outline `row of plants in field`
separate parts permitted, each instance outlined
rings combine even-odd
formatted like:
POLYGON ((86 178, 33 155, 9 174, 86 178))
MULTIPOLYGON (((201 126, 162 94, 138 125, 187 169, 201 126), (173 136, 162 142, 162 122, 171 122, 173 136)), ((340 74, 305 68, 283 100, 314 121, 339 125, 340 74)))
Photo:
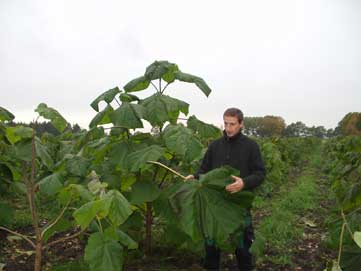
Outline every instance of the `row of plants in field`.
POLYGON ((258 195, 261 197, 271 197, 273 192, 277 191, 280 186, 288 182, 289 178, 289 174, 296 170, 300 171, 307 163, 310 157, 317 145, 321 144, 321 140, 318 138, 313 138, 309 137, 307 138, 261 138, 263 139, 256 138, 259 144, 266 167, 266 178, 263 184, 256 190, 258 195))
POLYGON ((336 203, 329 222, 329 243, 333 248, 338 250, 338 258, 334 262, 332 270, 338 270, 355 271, 360 269, 361 263, 361 170, 361 137, 357 136, 349 136, 345 137, 334 138, 327 141, 323 146, 323 155, 325 158, 324 171, 330 176, 331 182, 331 186, 336 198, 336 203))
POLYGON ((35 251, 35 270, 41 270, 43 252, 56 244, 86 233, 90 234, 85 249, 84 259, 91 270, 122 270, 125 251, 140 248, 147 254, 151 253, 152 229, 160 220, 175 231, 183 232, 184 239, 176 242, 201 242, 206 238, 212 238, 222 247, 227 247, 229 236, 243 229, 245 209, 252 204, 253 194, 246 192, 230 195, 224 192, 224 186, 231 181, 228 176, 236 173, 230 168, 221 168, 204 175, 198 182, 183 183, 181 173, 195 172, 207 143, 222 134, 218 128, 200 121, 194 116, 188 117, 187 126, 177 123, 179 113, 188 114, 188 104, 163 93, 174 80, 193 83, 208 97, 211 90, 201 78, 181 72, 175 64, 164 61, 154 63, 147 68, 145 74, 131 81, 121 90, 117 87, 102 94, 90 104, 97 112, 90 124, 90 130, 74 134, 66 130, 67 122, 56 110, 41 103, 35 111, 42 117, 51 121, 60 134, 56 136, 45 133, 39 138, 32 128, 20 126, 10 127, 7 123, 15 117, 4 108, 0 108, 0 138, 0 159, 1 188, 3 192, 12 190, 27 196, 31 213, 35 237, 22 234, 11 229, 12 209, 5 203, 1 203, 4 210, 1 214, 0 229, 16 235, 27 241, 35 251), (43 221, 38 207, 50 201, 56 212, 43 221), (151 84, 155 89, 155 94, 142 100, 131 93, 145 89, 151 84), (140 132, 144 119, 152 125, 152 133, 140 132), (56 239, 53 234, 71 230, 74 234, 56 239), (99 104, 105 102, 105 108, 100 111, 99 104), (109 124, 110 128, 102 128, 103 124, 109 124))

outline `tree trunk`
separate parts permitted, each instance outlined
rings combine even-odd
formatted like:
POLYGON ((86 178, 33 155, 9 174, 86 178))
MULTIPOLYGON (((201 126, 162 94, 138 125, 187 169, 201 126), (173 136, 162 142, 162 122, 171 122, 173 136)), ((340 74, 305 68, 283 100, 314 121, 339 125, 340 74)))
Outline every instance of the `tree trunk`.
POLYGON ((36 246, 35 252, 35 256, 34 271, 41 271, 42 254, 42 244, 41 240, 39 241, 37 241, 36 246))
POLYGON ((146 205, 146 232, 145 249, 145 253, 148 257, 151 253, 151 229, 153 221, 152 207, 152 203, 151 202, 147 202, 146 205))

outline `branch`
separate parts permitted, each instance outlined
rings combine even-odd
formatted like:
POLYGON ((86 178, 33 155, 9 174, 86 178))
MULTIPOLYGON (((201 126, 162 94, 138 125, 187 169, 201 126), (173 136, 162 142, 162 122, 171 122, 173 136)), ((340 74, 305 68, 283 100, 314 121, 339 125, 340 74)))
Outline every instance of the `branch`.
POLYGON ((186 177, 174 170, 159 162, 155 161, 147 161, 147 163, 149 163, 153 164, 158 165, 166 169, 174 174, 179 177, 183 179, 184 180, 186 180, 186 177))
POLYGON ((116 97, 115 100, 116 102, 120 107, 121 105, 118 101, 116 97))
POLYGON ((342 251, 343 238, 344 232, 345 227, 346 223, 343 223, 340 235, 340 241, 339 245, 338 258, 337 262, 339 266, 340 263, 342 251))
POLYGON ((107 130, 115 128, 125 128, 129 129, 127 127, 123 126, 113 126, 111 127, 103 127, 104 130, 107 130))
POLYGON ((36 150, 35 139, 35 131, 33 127, 32 140, 32 153, 31 168, 31 172, 30 179, 26 177, 27 181, 27 191, 30 209, 31 212, 33 225, 37 241, 37 243, 41 243, 41 231, 40 233, 38 214, 36 207, 35 200, 35 169, 36 150))
POLYGON ((350 235, 352 240, 354 240, 353 234, 351 229, 347 221, 344 213, 342 209, 341 210, 341 214, 345 225, 347 230, 348 230, 348 231, 350 235))
POLYGON ((41 237, 43 238, 44 235, 46 231, 47 231, 56 224, 58 223, 58 222, 62 217, 71 201, 72 200, 69 200, 62 210, 61 212, 55 220, 51 223, 44 227, 42 231, 41 232, 41 237))
POLYGON ((156 90, 158 93, 159 91, 157 87, 156 87, 152 81, 150 81, 150 82, 156 90))
POLYGON ((167 177, 167 176, 169 172, 170 171, 166 171, 165 174, 164 174, 162 179, 159 185, 157 186, 161 189, 166 177, 167 177))
POLYGON ((59 239, 51 242, 45 245, 44 244, 44 248, 49 247, 58 243, 64 242, 65 241, 69 239, 72 239, 78 236, 83 233, 86 229, 85 229, 83 230, 82 230, 70 236, 69 236, 62 238, 59 239))
POLYGON ((163 94, 167 87, 168 87, 169 83, 168 82, 164 88, 161 93, 163 94))
POLYGON ((3 230, 13 234, 22 238, 25 240, 35 249, 36 246, 35 246, 34 242, 30 240, 30 237, 19 233, 11 230, 4 227, 0 226, 0 230, 3 230))

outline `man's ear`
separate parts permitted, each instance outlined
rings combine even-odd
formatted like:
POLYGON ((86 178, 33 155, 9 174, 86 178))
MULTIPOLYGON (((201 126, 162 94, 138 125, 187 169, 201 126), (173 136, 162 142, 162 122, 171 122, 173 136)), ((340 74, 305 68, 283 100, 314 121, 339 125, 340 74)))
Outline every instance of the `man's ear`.
POLYGON ((244 120, 242 120, 240 124, 242 126, 240 127, 241 129, 244 128, 244 120))

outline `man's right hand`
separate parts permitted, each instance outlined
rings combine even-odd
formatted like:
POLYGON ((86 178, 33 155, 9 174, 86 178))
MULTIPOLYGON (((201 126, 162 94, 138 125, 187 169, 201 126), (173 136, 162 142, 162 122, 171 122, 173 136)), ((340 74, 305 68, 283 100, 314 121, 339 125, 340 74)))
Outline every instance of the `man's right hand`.
POLYGON ((184 181, 194 180, 195 179, 194 175, 189 175, 185 177, 184 181))

